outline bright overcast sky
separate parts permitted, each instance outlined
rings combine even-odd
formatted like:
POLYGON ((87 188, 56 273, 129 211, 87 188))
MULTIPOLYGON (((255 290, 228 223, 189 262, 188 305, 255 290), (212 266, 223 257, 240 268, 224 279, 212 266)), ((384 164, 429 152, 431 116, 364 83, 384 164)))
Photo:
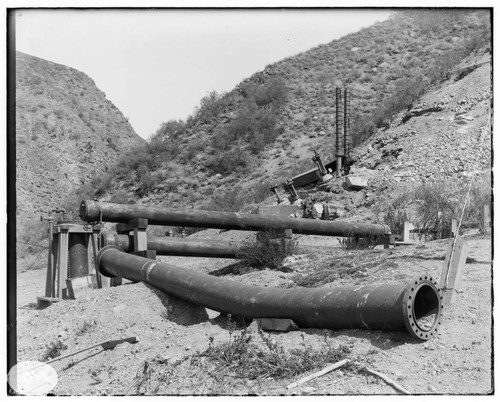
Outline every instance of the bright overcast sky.
POLYGON ((193 113, 201 98, 214 89, 218 92, 229 91, 242 80, 263 69, 267 65, 333 40, 388 18, 391 12, 386 9, 331 9, 313 10, 297 9, 275 10, 54 10, 31 10, 16 11, 16 49, 20 51, 77 69, 87 74, 106 95, 128 118, 137 133, 144 138, 150 137, 162 123, 172 119, 185 119, 193 113))

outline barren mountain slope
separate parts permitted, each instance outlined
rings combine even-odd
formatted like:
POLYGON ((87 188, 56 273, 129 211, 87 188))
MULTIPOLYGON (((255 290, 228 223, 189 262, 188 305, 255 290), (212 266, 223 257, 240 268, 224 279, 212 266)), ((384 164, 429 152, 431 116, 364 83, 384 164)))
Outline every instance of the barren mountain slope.
POLYGON ((16 165, 17 217, 20 222, 38 216, 43 212, 59 206, 66 196, 94 176, 102 174, 112 164, 117 160, 120 154, 144 141, 137 135, 121 112, 116 108, 85 74, 69 67, 17 52, 16 59, 16 165))
MULTIPOLYGON (((370 134, 391 135, 400 108, 415 108, 424 101, 425 93, 442 89, 450 69, 457 68, 465 58, 472 57, 465 64, 474 62, 490 51, 486 33, 490 31, 487 12, 477 10, 463 10, 426 12, 421 10, 405 10, 394 15, 391 19, 270 65, 242 82, 230 93, 203 99, 197 112, 185 123, 168 128, 166 124, 159 129, 147 157, 124 162, 120 172, 105 189, 105 200, 113 200, 119 192, 121 199, 132 199, 139 203, 168 205, 174 207, 211 208, 214 199, 235 199, 234 209, 253 202, 260 202, 271 183, 280 184, 292 176, 315 166, 311 160, 314 150, 318 150, 326 162, 335 157, 335 88, 348 85, 352 92, 352 131, 357 145, 370 134), (275 109, 267 102, 274 97, 281 99, 280 108, 275 109), (158 166, 147 168, 151 161, 161 161, 158 166), (248 107, 257 92, 261 97, 248 107), (282 83, 281 92, 276 89, 275 82, 282 83), (264 135, 264 139, 256 144, 258 135, 264 135)), ((428 122, 423 134, 428 135, 453 123, 424 116, 408 120, 403 128, 410 127, 415 121, 428 122)))

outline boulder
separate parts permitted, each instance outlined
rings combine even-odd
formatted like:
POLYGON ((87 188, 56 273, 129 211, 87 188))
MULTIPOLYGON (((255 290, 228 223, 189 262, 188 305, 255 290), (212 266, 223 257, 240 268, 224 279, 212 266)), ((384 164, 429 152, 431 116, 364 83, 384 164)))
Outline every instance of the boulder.
POLYGON ((347 176, 346 181, 347 188, 354 190, 360 190, 364 189, 368 187, 367 178, 363 176, 347 176))
POLYGON ((322 219, 324 208, 322 203, 317 203, 313 205, 313 207, 311 213, 313 219, 322 219))

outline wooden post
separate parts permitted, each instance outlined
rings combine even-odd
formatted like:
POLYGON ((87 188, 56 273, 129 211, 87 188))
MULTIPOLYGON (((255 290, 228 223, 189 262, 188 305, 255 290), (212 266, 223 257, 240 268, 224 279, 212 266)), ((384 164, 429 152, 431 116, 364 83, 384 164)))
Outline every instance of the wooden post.
POLYGON ((485 204, 483 208, 483 229, 484 233, 488 233, 488 235, 491 231, 491 221, 490 206, 489 204, 485 204))
POLYGON ((402 240, 403 242, 407 242, 410 241, 410 231, 414 229, 414 225, 412 223, 408 222, 404 222, 403 234, 403 238, 402 240))
POLYGON ((66 280, 68 276, 68 258, 69 236, 69 227, 65 226, 61 226, 59 234, 59 258, 57 278, 57 298, 66 298, 67 296, 66 280))
POLYGON ((451 241, 448 247, 444 264, 441 273, 439 288, 441 289, 442 303, 443 307, 448 307, 453 300, 455 293, 461 290, 462 282, 463 267, 465 264, 467 255, 470 248, 460 236, 456 236, 456 238, 451 241))
POLYGON ((452 219, 451 224, 451 236, 449 236, 453 238, 458 234, 457 232, 457 228, 458 226, 457 221, 456 219, 452 219))

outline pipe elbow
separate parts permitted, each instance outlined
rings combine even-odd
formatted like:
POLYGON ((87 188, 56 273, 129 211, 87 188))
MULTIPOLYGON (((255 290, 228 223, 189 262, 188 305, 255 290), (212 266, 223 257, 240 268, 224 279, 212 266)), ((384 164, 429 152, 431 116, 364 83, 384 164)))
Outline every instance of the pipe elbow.
POLYGON ((123 252, 123 249, 117 246, 113 245, 107 245, 101 249, 97 255, 96 262, 96 267, 101 274, 107 277, 113 278, 119 276, 117 275, 106 268, 106 264, 104 263, 103 259, 105 255, 110 253, 114 250, 119 250, 117 251, 123 252))

